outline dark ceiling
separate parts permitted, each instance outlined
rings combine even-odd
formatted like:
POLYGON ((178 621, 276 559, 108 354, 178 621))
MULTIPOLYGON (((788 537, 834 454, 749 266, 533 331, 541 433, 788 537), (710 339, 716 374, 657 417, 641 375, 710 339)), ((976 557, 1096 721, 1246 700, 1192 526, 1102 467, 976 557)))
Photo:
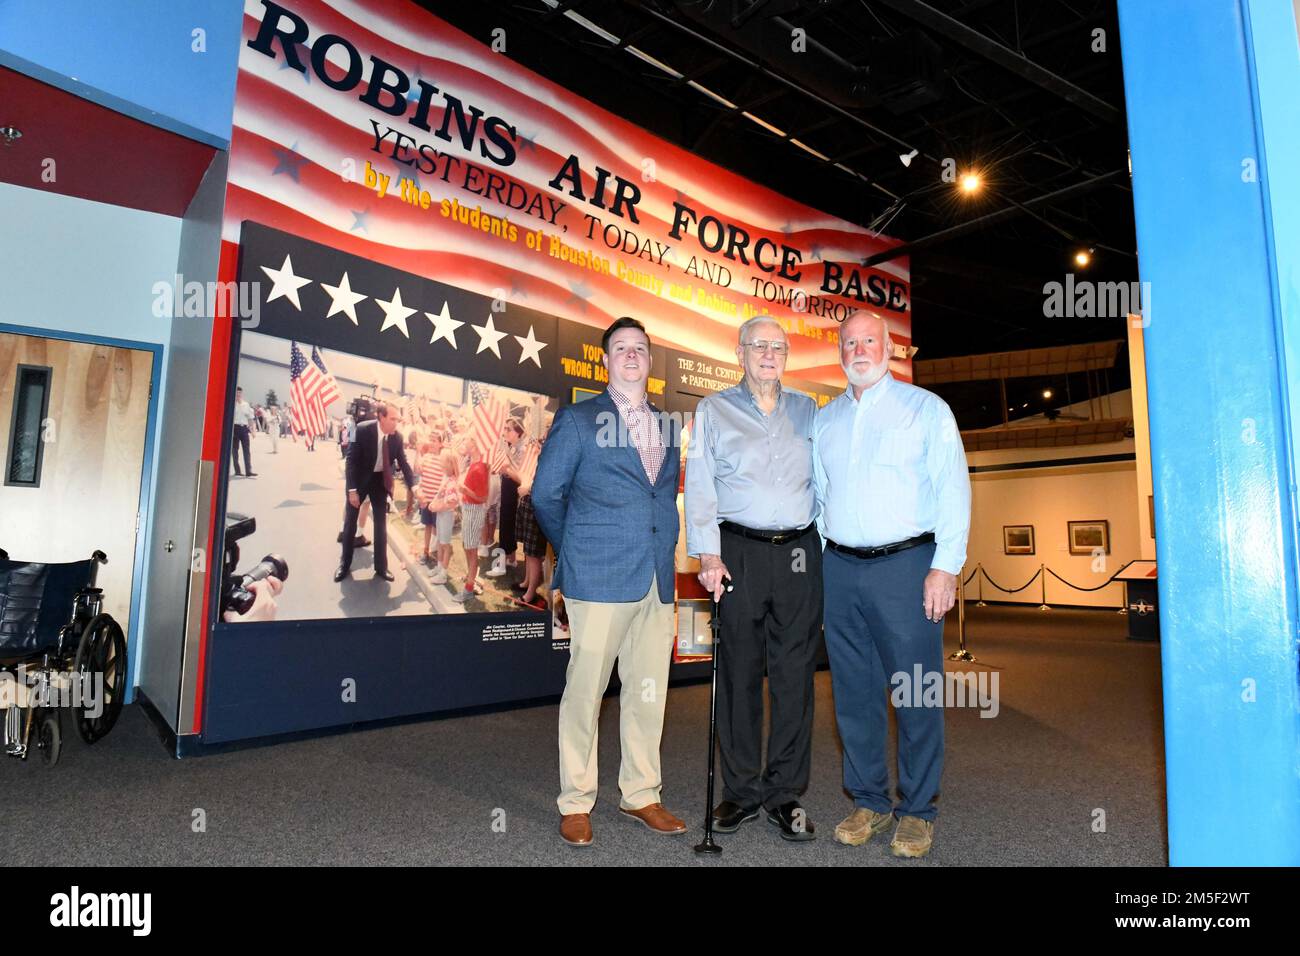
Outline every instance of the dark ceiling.
MULTIPOLYGON (((660 0, 479 0, 420 0, 421 5, 486 44, 503 27, 508 57, 685 149, 814 207, 912 243, 913 341, 926 358, 1125 338, 1124 320, 1045 317, 1043 284, 1075 277, 1109 282, 1137 280, 1118 24, 1114 0, 660 0), (947 168, 979 171, 986 186, 971 198, 942 176, 947 168), (1086 271, 1073 264, 1079 248, 1094 250, 1086 271), (796 28, 804 30, 805 50, 792 51, 796 28), (778 136, 749 119, 745 111, 783 132, 778 136), (908 166, 899 155, 918 151, 908 166), (704 89, 734 104, 727 108, 704 89)), ((1002 420, 997 386, 938 387, 967 428, 1002 420)), ((1044 387, 1086 398, 1087 382, 1007 382, 1011 418, 1060 403, 1041 399, 1044 387)), ((1123 352, 1107 386, 1123 389, 1129 380, 1123 352)))

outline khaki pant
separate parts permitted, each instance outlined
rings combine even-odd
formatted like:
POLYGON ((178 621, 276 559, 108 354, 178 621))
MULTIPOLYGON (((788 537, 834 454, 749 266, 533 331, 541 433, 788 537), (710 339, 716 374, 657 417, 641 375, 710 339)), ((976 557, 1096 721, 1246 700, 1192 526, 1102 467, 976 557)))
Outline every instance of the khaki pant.
POLYGON ((603 603, 565 598, 570 624, 570 656, 559 714, 559 753, 561 792, 557 801, 561 814, 588 813, 595 803, 598 783, 597 758, 598 721, 601 702, 617 657, 620 677, 621 807, 635 810, 660 801, 661 778, 660 745, 673 638, 673 604, 660 602, 653 578, 648 593, 637 602, 603 603))

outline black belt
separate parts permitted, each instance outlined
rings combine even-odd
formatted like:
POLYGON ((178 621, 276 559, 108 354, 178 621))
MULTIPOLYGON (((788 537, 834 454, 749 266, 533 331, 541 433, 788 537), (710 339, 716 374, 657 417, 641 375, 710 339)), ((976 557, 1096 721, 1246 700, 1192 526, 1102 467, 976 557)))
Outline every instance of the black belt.
POLYGON ((872 559, 900 552, 935 540, 934 532, 927 532, 922 535, 876 548, 859 549, 841 545, 827 538, 827 547, 837 552, 861 559, 872 559))
POLYGON ((729 521, 723 521, 719 524, 721 529, 744 537, 774 545, 781 545, 796 540, 814 529, 816 523, 812 523, 801 529, 785 531, 767 531, 751 529, 729 521))

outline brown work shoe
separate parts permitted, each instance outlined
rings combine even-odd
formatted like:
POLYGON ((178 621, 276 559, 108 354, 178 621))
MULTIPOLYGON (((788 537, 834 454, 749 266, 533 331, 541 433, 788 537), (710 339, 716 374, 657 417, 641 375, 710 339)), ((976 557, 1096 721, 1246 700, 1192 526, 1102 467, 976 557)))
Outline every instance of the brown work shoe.
POLYGON ((858 807, 848 817, 836 826, 833 837, 839 843, 850 846, 858 846, 866 843, 875 835, 883 832, 888 829, 893 821, 893 813, 880 813, 870 809, 858 807))
POLYGON ((933 842, 934 823, 914 816, 903 816, 899 820, 891 845, 892 854, 897 857, 917 858, 925 856, 930 850, 933 842))
POLYGON ((593 841, 593 832, 589 813, 576 813, 562 815, 560 827, 560 833, 563 840, 570 845, 580 847, 590 846, 593 841))
POLYGON ((667 835, 685 833, 687 828, 684 822, 672 814, 660 803, 654 803, 642 808, 634 810, 620 807, 620 812, 630 817, 637 819, 654 832, 667 835))

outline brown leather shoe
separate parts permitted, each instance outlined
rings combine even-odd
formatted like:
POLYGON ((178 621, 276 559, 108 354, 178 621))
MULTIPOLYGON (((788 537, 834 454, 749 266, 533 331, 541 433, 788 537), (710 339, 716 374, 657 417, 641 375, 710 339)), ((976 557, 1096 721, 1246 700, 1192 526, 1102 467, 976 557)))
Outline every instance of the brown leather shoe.
POLYGON ((562 814, 560 829, 560 835, 565 842, 572 846, 581 847, 590 846, 593 841, 593 832, 589 813, 562 814))
POLYGON ((638 820, 654 832, 666 835, 685 833, 687 828, 684 822, 672 814, 660 803, 655 803, 636 810, 620 807, 619 812, 638 820))

